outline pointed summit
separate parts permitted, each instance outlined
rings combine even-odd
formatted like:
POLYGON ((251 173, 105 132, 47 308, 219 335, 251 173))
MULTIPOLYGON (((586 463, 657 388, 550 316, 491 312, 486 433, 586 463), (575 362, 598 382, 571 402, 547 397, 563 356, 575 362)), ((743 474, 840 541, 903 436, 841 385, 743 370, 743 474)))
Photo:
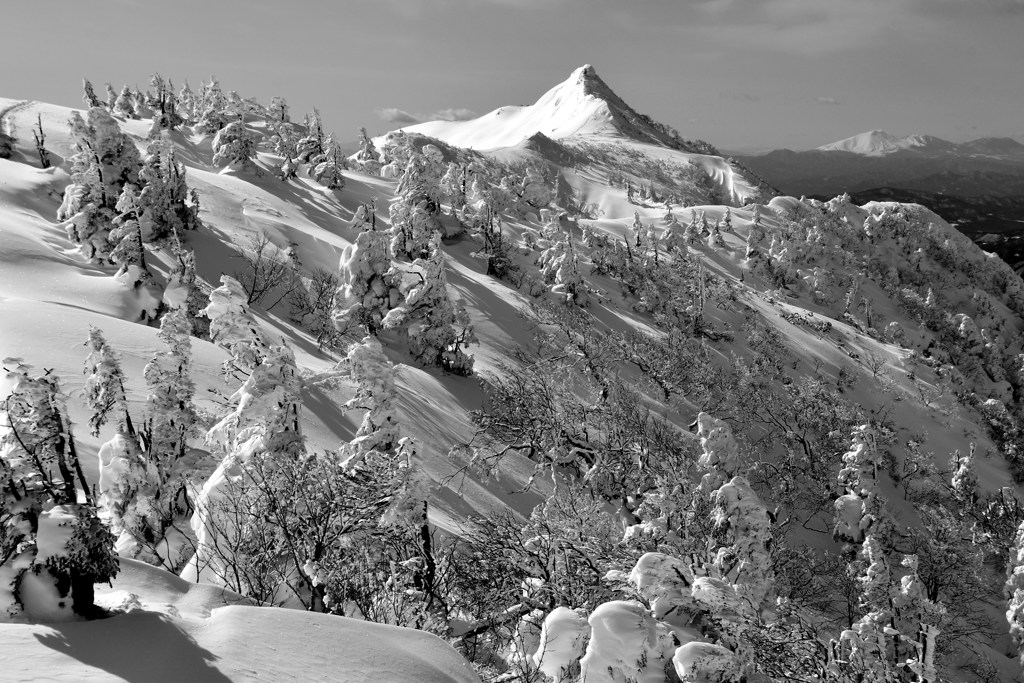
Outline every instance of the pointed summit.
POLYGON ((485 150, 516 146, 538 133, 554 140, 576 136, 624 138, 683 150, 684 144, 675 131, 635 111, 606 85, 591 65, 587 64, 574 70, 566 80, 547 91, 531 106, 505 106, 470 121, 435 121, 411 126, 405 129, 439 139, 456 146, 485 150))

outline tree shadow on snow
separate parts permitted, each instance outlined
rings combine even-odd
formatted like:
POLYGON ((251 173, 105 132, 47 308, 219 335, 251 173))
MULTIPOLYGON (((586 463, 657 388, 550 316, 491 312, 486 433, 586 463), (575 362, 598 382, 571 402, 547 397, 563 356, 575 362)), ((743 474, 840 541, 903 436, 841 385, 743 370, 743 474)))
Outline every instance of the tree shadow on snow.
POLYGON ((130 682, 185 681, 224 682, 232 680, 212 664, 218 657, 202 647, 166 615, 150 612, 137 612, 97 621, 47 625, 54 633, 34 634, 41 644, 94 668, 130 682))

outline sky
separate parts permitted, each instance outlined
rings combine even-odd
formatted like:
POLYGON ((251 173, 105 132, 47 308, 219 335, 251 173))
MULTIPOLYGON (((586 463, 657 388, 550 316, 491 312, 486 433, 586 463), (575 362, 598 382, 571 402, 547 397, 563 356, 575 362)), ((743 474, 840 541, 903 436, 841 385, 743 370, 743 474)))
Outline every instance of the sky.
POLYGON ((0 96, 81 107, 81 78, 89 78, 100 93, 105 82, 146 86, 152 72, 193 86, 215 74, 224 88, 267 104, 275 94, 287 98, 295 118, 316 105, 327 128, 345 140, 354 139, 361 125, 376 134, 420 120, 472 117, 509 104, 530 104, 584 63, 592 64, 603 80, 637 111, 726 150, 808 149, 875 128, 896 134, 927 133, 958 142, 984 136, 1024 136, 1024 0, 173 0, 5 0, 0 43, 0 96))

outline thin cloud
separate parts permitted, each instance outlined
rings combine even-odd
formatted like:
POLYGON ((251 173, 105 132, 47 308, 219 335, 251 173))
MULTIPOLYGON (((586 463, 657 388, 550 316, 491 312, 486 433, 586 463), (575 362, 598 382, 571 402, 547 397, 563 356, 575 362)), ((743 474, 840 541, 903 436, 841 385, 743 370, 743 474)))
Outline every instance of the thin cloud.
POLYGON ((833 97, 825 96, 818 96, 815 100, 818 104, 833 105, 840 105, 841 103, 839 100, 833 97))
POLYGON ((412 124, 421 122, 421 120, 414 115, 406 111, 392 107, 375 109, 375 112, 378 117, 385 121, 404 124, 412 124))
POLYGON ((449 108, 440 110, 427 114, 413 113, 393 107, 375 109, 376 115, 384 121, 406 125, 438 120, 451 121, 462 121, 476 118, 477 114, 472 110, 465 108, 449 108))

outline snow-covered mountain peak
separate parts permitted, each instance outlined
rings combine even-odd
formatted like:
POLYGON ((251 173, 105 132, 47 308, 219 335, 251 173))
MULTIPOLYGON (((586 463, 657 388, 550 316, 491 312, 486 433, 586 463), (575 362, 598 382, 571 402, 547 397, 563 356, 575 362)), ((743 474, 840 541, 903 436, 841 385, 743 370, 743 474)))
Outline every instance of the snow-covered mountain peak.
POLYGON ((617 95, 598 75, 593 66, 586 64, 571 72, 567 79, 548 90, 534 104, 525 106, 504 106, 475 119, 464 121, 432 121, 408 127, 404 130, 440 139, 452 145, 480 150, 490 150, 516 146, 539 132, 554 140, 583 135, 625 138, 677 148, 681 143, 671 130, 638 113, 617 95))
POLYGON ((867 156, 882 156, 905 150, 930 153, 943 153, 952 150, 955 144, 931 135, 919 134, 912 134, 900 137, 883 130, 872 130, 851 137, 818 147, 818 151, 842 151, 867 156))
POLYGON ((873 130, 818 147, 819 151, 841 151, 870 156, 877 156, 891 153, 907 147, 907 140, 896 136, 886 131, 880 130, 873 130))

